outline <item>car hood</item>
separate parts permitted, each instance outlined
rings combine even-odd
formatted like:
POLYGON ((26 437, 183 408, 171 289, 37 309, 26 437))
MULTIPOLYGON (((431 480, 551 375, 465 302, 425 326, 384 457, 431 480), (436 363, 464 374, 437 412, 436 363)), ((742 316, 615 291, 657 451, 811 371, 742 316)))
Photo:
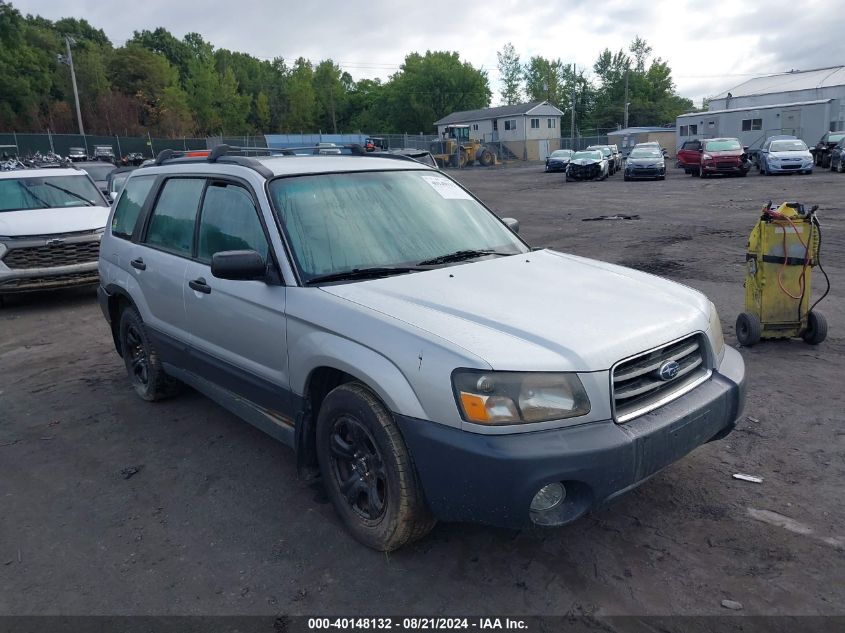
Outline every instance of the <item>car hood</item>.
POLYGON ((811 153, 807 150, 796 150, 792 151, 788 151, 770 152, 770 156, 773 157, 783 159, 797 158, 806 159, 811 159, 812 157, 811 153))
POLYGON ((71 207, 0 212, 0 236, 17 237, 36 235, 49 235, 93 230, 105 227, 110 209, 106 206, 91 206, 89 207, 71 207))
POLYGON ((597 159, 591 159, 581 158, 579 159, 570 160, 569 163, 573 165, 580 166, 586 166, 591 165, 600 164, 601 161, 597 159))
POLYGON ((628 164, 635 165, 655 165, 662 166, 665 161, 661 158, 629 158, 627 161, 628 164))
POLYGON ((705 150, 703 153, 711 156, 720 158, 737 157, 737 158, 743 155, 743 150, 735 150, 713 151, 705 150))
POLYGON ((709 326, 709 302, 700 292, 652 275, 594 260, 547 250, 485 260, 389 278, 321 287, 326 292, 407 323, 453 344, 486 361, 495 370, 555 370, 588 371, 606 370, 619 360, 697 331, 706 331, 709 326))

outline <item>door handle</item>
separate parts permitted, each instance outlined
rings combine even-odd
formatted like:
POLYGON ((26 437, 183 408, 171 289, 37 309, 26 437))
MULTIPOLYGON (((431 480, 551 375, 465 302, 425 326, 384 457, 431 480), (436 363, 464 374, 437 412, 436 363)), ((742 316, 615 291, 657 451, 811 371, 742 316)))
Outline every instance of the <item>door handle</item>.
POLYGON ((131 266, 139 270, 145 270, 146 268, 146 264, 144 263, 142 258, 136 258, 138 259, 131 260, 130 263, 131 266))
POLYGON ((211 294, 211 288, 206 282, 204 278, 201 277, 194 280, 188 282, 189 287, 194 290, 206 294, 211 294))

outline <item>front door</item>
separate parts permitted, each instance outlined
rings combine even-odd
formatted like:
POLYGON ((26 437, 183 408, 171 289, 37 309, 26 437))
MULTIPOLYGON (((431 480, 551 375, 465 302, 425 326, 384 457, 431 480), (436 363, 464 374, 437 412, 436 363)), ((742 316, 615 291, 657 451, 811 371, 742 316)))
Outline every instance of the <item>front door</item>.
POLYGON ((539 142, 539 160, 545 160, 549 155, 549 139, 540 139, 539 142))
POLYGON ((255 250, 268 262, 269 241, 252 193, 245 185, 227 180, 211 180, 206 190, 198 220, 196 257, 188 263, 183 281, 186 313, 192 332, 191 344, 192 366, 200 376, 282 417, 290 418, 290 405, 286 339, 285 311, 286 287, 259 280, 228 280, 216 278, 211 274, 211 258, 220 251, 255 250))
POLYGON ((801 113, 800 109, 793 109, 791 110, 785 110, 781 112, 782 133, 795 136, 801 138, 801 113))

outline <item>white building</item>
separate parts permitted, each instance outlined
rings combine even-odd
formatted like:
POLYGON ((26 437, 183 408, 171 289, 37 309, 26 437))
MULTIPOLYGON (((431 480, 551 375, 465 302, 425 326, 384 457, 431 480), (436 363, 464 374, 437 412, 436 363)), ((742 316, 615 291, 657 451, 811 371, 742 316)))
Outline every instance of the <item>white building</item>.
POLYGON ((751 79, 713 98, 705 112, 683 114, 676 119, 677 147, 687 140, 718 137, 734 137, 750 148, 759 148, 767 137, 778 134, 790 134, 801 138, 810 146, 815 145, 825 132, 845 129, 845 65, 807 71, 794 71, 751 79))
POLYGON ((560 123, 563 112, 545 100, 528 103, 457 112, 452 113, 436 122, 438 134, 442 135, 448 125, 465 124, 469 126, 470 138, 477 139, 487 142, 502 142, 518 157, 528 160, 543 160, 552 151, 560 148, 560 123))

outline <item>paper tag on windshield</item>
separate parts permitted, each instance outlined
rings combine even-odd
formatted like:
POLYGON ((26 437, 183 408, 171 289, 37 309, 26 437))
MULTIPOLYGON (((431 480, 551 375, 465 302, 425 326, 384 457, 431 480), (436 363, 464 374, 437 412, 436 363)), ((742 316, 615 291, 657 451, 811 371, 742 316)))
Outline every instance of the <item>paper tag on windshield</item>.
POLYGON ((471 200, 472 198, 469 194, 452 181, 441 176, 437 176, 423 175, 422 177, 443 199, 464 199, 471 200))

